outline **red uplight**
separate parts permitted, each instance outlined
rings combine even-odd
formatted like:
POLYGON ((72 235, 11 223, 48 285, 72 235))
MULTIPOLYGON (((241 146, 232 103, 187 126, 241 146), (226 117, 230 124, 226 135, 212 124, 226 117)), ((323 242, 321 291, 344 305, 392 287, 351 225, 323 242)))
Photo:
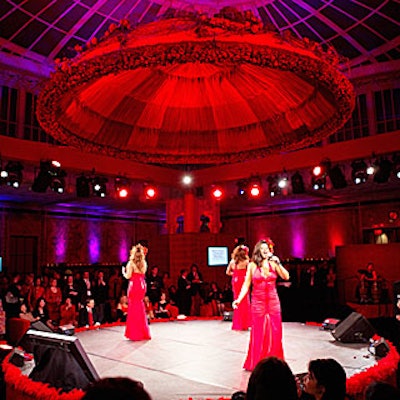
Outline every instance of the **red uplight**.
POLYGON ((322 169, 321 166, 317 165, 319 166, 315 166, 313 169, 313 174, 314 176, 318 176, 322 173, 322 169))
POLYGON ((147 199, 153 199, 157 196, 157 192, 156 189, 152 186, 147 186, 145 190, 145 194, 147 199))
POLYGON ((128 190, 124 188, 118 191, 118 196, 121 198, 126 198, 128 195, 128 190))
POLYGON ((258 184, 253 184, 250 190, 250 195, 253 197, 258 197, 260 195, 261 191, 261 190, 258 184))
POLYGON ((212 190, 212 195, 215 199, 220 200, 223 196, 223 192, 221 188, 220 188, 217 187, 212 190))

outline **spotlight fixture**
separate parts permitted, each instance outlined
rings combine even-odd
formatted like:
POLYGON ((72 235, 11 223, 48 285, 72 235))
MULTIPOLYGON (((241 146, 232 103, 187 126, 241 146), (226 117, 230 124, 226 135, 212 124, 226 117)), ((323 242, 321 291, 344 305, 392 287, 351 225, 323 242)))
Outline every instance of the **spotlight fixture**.
POLYGON ((274 197, 280 193, 281 189, 279 185, 278 178, 276 175, 274 176, 270 176, 267 178, 268 186, 269 193, 270 197, 274 197))
POLYGON ((83 174, 76 178, 76 191, 77 197, 90 197, 90 183, 91 179, 87 177, 82 173, 83 174))
POLYGON ((377 168, 374 177, 374 182, 379 183, 386 183, 389 179, 392 170, 392 166, 393 166, 392 162, 386 158, 382 158, 378 161, 377 166, 377 168))
POLYGON ((248 182, 245 180, 241 180, 237 182, 237 193, 238 197, 246 197, 247 195, 247 190, 248 182))
POLYGON ((221 200, 223 197, 224 193, 221 187, 219 186, 214 186, 211 191, 212 197, 216 200, 221 200))
POLYGON ((400 179, 400 154, 395 154, 393 157, 393 171, 396 178, 400 179))
POLYGON ((64 178, 60 176, 60 177, 57 176, 52 179, 50 185, 50 189, 53 191, 61 194, 64 193, 65 187, 65 182, 64 178))
POLYGON ((190 185, 192 183, 193 179, 191 175, 185 174, 187 175, 183 176, 182 181, 184 185, 190 185))
POLYGON ((15 188, 19 188, 21 184, 22 180, 22 171, 24 167, 23 166, 20 162, 16 161, 9 161, 4 169, 1 170, 0 173, 1 184, 5 184, 9 186, 11 186, 15 188))
POLYGON ((297 171, 296 173, 292 175, 291 179, 292 191, 293 194, 300 194, 305 192, 304 184, 303 179, 301 174, 297 171))
POLYGON ((256 198, 260 196, 262 191, 261 182, 259 178, 252 178, 249 183, 248 191, 251 198, 256 198))
POLYGON ((32 191, 40 193, 45 193, 48 187, 49 187, 54 191, 58 193, 63 193, 65 188, 65 184, 64 177, 67 175, 65 171, 61 169, 61 164, 57 161, 40 161, 40 167, 39 172, 35 178, 32 187, 32 191))
POLYGON ((326 185, 326 175, 322 175, 324 176, 318 177, 313 176, 312 179, 312 186, 314 190, 318 190, 325 189, 326 185))
POLYGON ((357 185, 364 183, 368 180, 367 165, 364 160, 356 160, 351 163, 352 170, 352 178, 353 182, 357 185))
POLYGON ((325 159, 321 161, 319 165, 315 166, 312 171, 312 186, 314 190, 318 190, 326 188, 326 176, 327 176, 331 166, 331 163, 329 159, 325 159))
POLYGON ((158 193, 156 188, 154 185, 146 184, 145 185, 144 190, 145 198, 151 200, 156 198, 158 193))
POLYGON ((104 177, 100 177, 98 176, 93 178, 92 182, 92 186, 93 194, 96 196, 104 198, 107 194, 107 187, 106 183, 108 182, 108 179, 104 177))
POLYGON ((328 171, 328 175, 335 190, 336 189, 341 189, 347 187, 347 182, 346 180, 343 172, 339 165, 335 165, 335 166, 329 169, 328 171))
POLYGON ((123 177, 116 177, 115 180, 115 189, 118 197, 121 198, 127 198, 129 194, 130 184, 129 180, 127 178, 123 177))

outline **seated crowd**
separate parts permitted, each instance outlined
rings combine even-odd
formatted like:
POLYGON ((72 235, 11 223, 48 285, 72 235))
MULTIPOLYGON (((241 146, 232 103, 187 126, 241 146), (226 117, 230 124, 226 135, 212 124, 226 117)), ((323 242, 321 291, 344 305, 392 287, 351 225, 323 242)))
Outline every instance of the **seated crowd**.
MULTIPOLYGON (((120 269, 116 268, 111 271, 96 270, 92 271, 85 270, 73 273, 69 269, 62 273, 55 270, 45 270, 42 276, 36 276, 32 273, 22 274, 17 273, 10 277, 3 273, 0 274, 0 295, 7 318, 18 317, 27 320, 32 323, 40 321, 55 331, 60 326, 68 326, 81 327, 99 324, 117 322, 125 322, 128 310, 127 280, 123 278, 120 269)), ((161 278, 158 272, 158 266, 153 266, 146 275, 147 291, 144 301, 149 319, 162 318, 175 318, 180 314, 200 316, 222 315, 224 301, 229 305, 233 299, 232 291, 228 285, 224 292, 220 290, 215 282, 210 284, 198 281, 194 283, 188 281, 184 288, 174 284, 166 272, 161 278)))

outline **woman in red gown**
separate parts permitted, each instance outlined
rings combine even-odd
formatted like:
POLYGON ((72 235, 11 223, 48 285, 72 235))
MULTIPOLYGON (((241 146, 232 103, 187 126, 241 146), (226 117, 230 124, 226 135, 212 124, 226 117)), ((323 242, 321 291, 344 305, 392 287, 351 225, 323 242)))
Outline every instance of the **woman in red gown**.
MULTIPOLYGON (((238 245, 234 250, 232 254, 232 258, 227 268, 226 273, 227 275, 232 276, 232 287, 234 299, 238 298, 241 289, 244 282, 249 261, 249 248, 244 245, 238 245)), ((248 293, 244 298, 233 314, 232 327, 233 330, 247 330, 251 326, 250 303, 248 293)))
POLYGON ((125 333, 126 338, 133 341, 147 340, 151 339, 146 313, 144 303, 144 298, 146 291, 145 275, 147 268, 147 264, 145 258, 145 248, 140 244, 132 247, 129 260, 127 266, 123 268, 122 272, 124 277, 129 280, 128 291, 128 309, 125 333))
POLYGON ((283 359, 284 357, 282 343, 282 324, 280 303, 276 288, 276 280, 278 276, 285 280, 289 280, 289 273, 282 265, 278 257, 273 254, 273 243, 271 239, 259 241, 255 246, 253 253, 252 260, 249 264, 247 270, 246 277, 238 297, 233 303, 233 308, 237 309, 238 306, 248 293, 250 286, 252 287, 251 300, 251 308, 252 322, 249 346, 247 356, 244 365, 244 369, 252 371, 259 361, 269 356, 274 356, 283 359))

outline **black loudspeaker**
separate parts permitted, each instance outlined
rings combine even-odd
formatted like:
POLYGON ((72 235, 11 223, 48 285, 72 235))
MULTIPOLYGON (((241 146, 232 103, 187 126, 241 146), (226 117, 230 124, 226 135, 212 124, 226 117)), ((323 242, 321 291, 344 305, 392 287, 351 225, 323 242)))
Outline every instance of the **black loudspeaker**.
POLYGON ((400 314, 400 281, 397 281, 393 283, 393 292, 394 310, 394 314, 395 316, 399 314, 400 314))
POLYGON ((223 314, 223 320, 226 321, 232 321, 233 317, 233 311, 224 311, 223 314))
POLYGON ((62 389, 62 391, 67 392, 75 388, 84 389, 92 382, 99 379, 98 374, 84 350, 79 340, 76 336, 69 336, 62 334, 51 333, 30 329, 25 335, 21 343, 25 351, 33 353, 35 365, 29 376, 31 380, 47 383, 53 387, 62 389))
POLYGON ((380 338, 380 339, 375 341, 372 345, 370 350, 375 356, 376 357, 381 358, 386 356, 390 350, 389 346, 385 340, 384 338, 380 338))
POLYGON ((375 330, 372 326, 367 319, 360 314, 355 312, 353 312, 344 320, 331 332, 334 338, 339 341, 345 343, 359 343, 368 342, 371 337, 375 334, 375 330))

